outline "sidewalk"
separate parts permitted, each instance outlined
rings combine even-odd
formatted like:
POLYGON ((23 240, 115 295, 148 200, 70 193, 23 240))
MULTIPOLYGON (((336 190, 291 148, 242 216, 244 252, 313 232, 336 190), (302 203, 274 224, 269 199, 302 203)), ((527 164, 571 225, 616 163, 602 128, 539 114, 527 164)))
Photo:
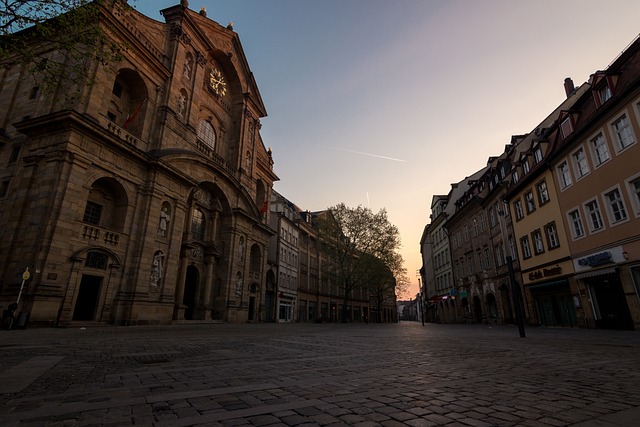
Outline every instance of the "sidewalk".
POLYGON ((402 426, 636 426, 640 418, 640 333, 613 331, 527 328, 527 338, 519 338, 517 328, 467 325, 440 325, 405 322, 398 324, 326 324, 180 325, 157 327, 117 327, 0 331, 0 426, 232 426, 284 426, 311 425, 402 426))

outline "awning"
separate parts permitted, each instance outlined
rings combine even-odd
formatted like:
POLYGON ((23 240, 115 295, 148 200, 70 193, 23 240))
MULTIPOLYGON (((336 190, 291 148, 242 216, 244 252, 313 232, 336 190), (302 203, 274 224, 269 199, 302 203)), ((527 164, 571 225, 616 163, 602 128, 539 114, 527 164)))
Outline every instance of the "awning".
POLYGON ((577 274, 576 273, 575 278, 580 280, 600 276, 612 274, 616 274, 617 272, 617 267, 611 267, 609 268, 602 269, 590 271, 583 273, 577 274))

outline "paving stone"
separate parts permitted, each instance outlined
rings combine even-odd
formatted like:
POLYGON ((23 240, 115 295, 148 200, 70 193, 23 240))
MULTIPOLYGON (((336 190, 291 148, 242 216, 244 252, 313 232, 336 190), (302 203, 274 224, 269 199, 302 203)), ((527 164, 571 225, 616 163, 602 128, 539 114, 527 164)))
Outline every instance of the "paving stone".
POLYGON ((39 371, 34 370, 23 391, 0 395, 0 424, 4 427, 118 425, 141 425, 158 427, 201 426, 277 426, 380 425, 386 427, 426 425, 524 427, 632 425, 640 418, 633 410, 640 408, 640 383, 629 372, 637 372, 637 356, 640 352, 640 334, 616 331, 530 328, 527 339, 519 339, 511 327, 488 329, 472 325, 417 325, 405 322, 391 325, 346 325, 264 324, 242 325, 205 324, 118 328, 92 328, 91 334, 80 334, 77 329, 26 330, 16 334, 0 331, 0 372, 38 354, 61 358, 60 362, 39 371), (169 362, 141 364, 139 360, 155 361, 161 358, 169 362))

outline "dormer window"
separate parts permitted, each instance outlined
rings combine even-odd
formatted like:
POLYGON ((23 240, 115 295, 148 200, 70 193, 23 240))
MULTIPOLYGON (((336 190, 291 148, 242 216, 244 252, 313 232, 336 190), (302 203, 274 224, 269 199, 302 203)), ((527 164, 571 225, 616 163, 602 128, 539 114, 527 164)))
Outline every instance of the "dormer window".
POLYGON ((603 73, 596 73, 593 77, 593 97, 597 108, 601 107, 605 103, 610 99, 615 88, 615 84, 618 76, 610 75, 606 75, 603 73))
POLYGON ((540 163, 542 161, 543 157, 543 155, 542 150, 540 146, 537 146, 534 150, 534 159, 536 164, 540 163))
POLYGON ((600 105, 604 104, 605 102, 611 98, 611 90, 609 86, 605 84, 606 85, 604 85, 598 89, 598 98, 600 102, 600 105))
POLYGON ((528 162, 526 158, 525 157, 522 161, 521 165, 522 167, 523 175, 527 174, 530 170, 530 168, 528 162))
POLYGON ((573 124, 570 116, 566 116, 562 121, 560 126, 563 138, 567 138, 573 131, 573 124))

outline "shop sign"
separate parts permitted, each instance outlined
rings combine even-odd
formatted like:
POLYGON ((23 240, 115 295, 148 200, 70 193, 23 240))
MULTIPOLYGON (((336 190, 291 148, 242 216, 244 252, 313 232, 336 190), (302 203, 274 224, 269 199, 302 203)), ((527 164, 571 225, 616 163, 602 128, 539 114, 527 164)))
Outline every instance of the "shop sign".
POLYGON ((539 280, 547 277, 556 276, 562 274, 562 267, 557 266, 550 268, 546 268, 534 271, 529 273, 529 280, 532 281, 539 280))
POLYGON ((584 272, 603 265, 621 263, 625 262, 626 258, 624 249, 621 245, 616 247, 608 248, 606 250, 592 253, 582 257, 574 259, 573 262, 576 273, 584 272))
POLYGON ((582 258, 578 259, 578 264, 582 266, 587 266, 592 267, 601 265, 613 262, 613 258, 612 253, 608 251, 604 251, 599 253, 582 258))
POLYGON ((463 290, 464 291, 460 291, 460 297, 462 298, 466 298, 468 294, 467 295, 467 291, 463 290))

